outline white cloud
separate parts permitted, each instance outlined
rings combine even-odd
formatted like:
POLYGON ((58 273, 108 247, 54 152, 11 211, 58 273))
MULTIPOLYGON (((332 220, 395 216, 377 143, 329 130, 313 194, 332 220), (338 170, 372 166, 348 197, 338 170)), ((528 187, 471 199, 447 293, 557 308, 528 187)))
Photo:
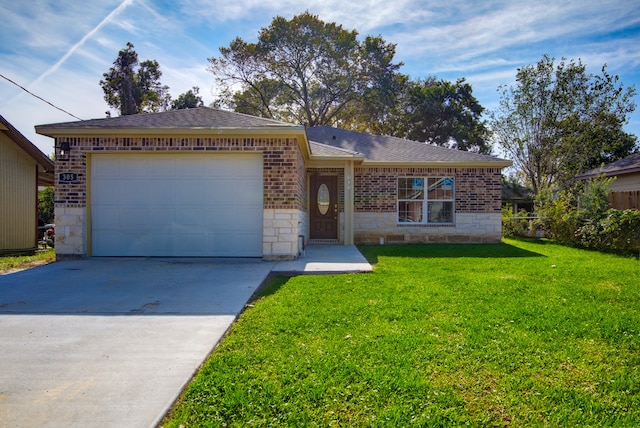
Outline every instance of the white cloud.
POLYGON ((38 77, 35 81, 30 84, 30 86, 35 86, 48 76, 56 72, 64 62, 72 56, 84 43, 95 35, 100 29, 114 20, 125 8, 131 4, 133 0, 125 0, 110 13, 96 26, 89 31, 76 43, 68 49, 62 57, 54 64, 38 77))
MULTIPOLYGON (((335 22, 362 35, 381 35, 388 42, 397 44, 396 61, 405 61, 403 71, 416 78, 432 75, 450 80, 465 76, 474 88, 474 93, 486 108, 496 103, 496 88, 501 84, 512 84, 517 67, 537 62, 545 52, 556 57, 580 58, 597 73, 601 64, 608 63, 611 74, 620 74, 626 86, 640 81, 640 57, 638 27, 640 20, 640 4, 635 0, 562 1, 552 0, 524 3, 513 0, 394 0, 364 0, 357 2, 338 0, 237 0, 233 1, 189 0, 174 3, 150 0, 100 0, 85 2, 58 0, 55 4, 44 0, 21 1, 0 0, 0 16, 4 17, 0 32, 3 48, 0 54, 0 72, 27 86, 32 82, 34 92, 81 117, 102 117, 107 108, 98 82, 128 41, 133 42, 141 59, 157 59, 163 72, 162 83, 170 86, 174 98, 197 85, 207 105, 213 98, 214 76, 206 71, 208 57, 217 55, 217 48, 227 45, 236 35, 255 42, 259 29, 269 25, 276 14, 289 18, 308 10, 326 22, 335 22), (106 18, 123 3, 127 5, 112 19, 106 18)), ((24 133, 32 132, 33 124, 73 120, 0 79, 0 112, 24 133)), ((640 129, 640 110, 631 120, 640 129)), ((50 138, 33 136, 39 141, 50 138)))

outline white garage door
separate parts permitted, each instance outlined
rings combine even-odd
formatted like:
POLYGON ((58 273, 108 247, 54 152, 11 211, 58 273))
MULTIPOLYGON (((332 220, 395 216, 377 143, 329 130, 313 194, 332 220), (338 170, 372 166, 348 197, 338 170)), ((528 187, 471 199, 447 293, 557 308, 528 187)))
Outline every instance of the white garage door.
POLYGON ((92 256, 227 256, 256 257, 262 255, 263 200, 262 156, 258 154, 96 154, 91 156, 90 166, 91 238, 92 256))

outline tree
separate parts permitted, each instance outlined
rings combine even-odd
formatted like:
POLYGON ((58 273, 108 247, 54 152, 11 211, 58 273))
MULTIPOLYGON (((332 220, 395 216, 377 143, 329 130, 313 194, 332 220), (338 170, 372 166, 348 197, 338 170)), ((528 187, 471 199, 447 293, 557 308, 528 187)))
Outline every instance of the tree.
POLYGON ((191 87, 193 88, 184 93, 178 96, 179 97, 171 102, 171 110, 185 109, 192 108, 202 107, 204 104, 202 99, 199 95, 199 87, 191 87))
POLYGON ((138 55, 135 51, 132 43, 128 42, 125 49, 120 50, 118 56, 107 73, 104 73, 100 84, 105 94, 104 98, 110 107, 118 109, 121 115, 126 115, 167 110, 170 100, 169 87, 161 85, 160 80, 162 73, 158 62, 154 60, 138 61, 138 55))
POLYGON ((624 88, 618 77, 609 76, 604 65, 601 75, 588 74, 582 62, 562 59, 556 67, 555 59, 546 55, 535 65, 529 65, 517 70, 515 86, 499 88, 502 92, 499 107, 491 116, 491 126, 495 140, 514 162, 514 166, 524 172, 527 183, 537 191, 550 186, 570 187, 574 176, 607 162, 615 161, 632 153, 636 145, 636 137, 623 131, 623 125, 628 122, 627 115, 635 110, 635 87, 624 88))
POLYGON ((238 37, 225 48, 220 48, 220 57, 209 58, 210 68, 221 90, 221 104, 237 111, 312 126, 324 124, 333 125, 341 120, 350 121, 348 112, 365 113, 365 100, 371 101, 377 92, 394 91, 392 85, 396 72, 401 65, 392 63, 395 45, 386 43, 379 37, 368 37, 362 43, 357 40, 357 32, 345 30, 342 26, 322 21, 316 16, 306 12, 289 20, 277 16, 269 26, 261 30, 257 43, 248 43, 238 37))
POLYGON ((38 191, 38 220, 45 224, 54 223, 54 209, 55 205, 54 192, 54 187, 52 186, 43 188, 45 189, 38 191))
POLYGON ((454 83, 433 78, 429 78, 423 81, 411 82, 408 86, 405 101, 405 116, 403 121, 407 138, 418 141, 425 141, 440 146, 488 154, 492 151, 488 140, 489 132, 481 118, 484 109, 473 95, 471 85, 461 78, 454 83))

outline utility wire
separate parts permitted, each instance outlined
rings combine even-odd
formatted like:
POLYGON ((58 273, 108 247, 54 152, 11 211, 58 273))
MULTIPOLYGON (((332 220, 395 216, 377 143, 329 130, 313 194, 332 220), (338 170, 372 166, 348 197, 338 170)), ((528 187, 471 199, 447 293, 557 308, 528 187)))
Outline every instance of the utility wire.
POLYGON ((22 86, 10 79, 0 73, 0 77, 8 81, 21 89, 36 98, 37 98, 53 107, 71 116, 76 119, 81 120, 80 118, 59 107, 58 107, 50 102, 39 96, 33 93, 24 87, 22 86))

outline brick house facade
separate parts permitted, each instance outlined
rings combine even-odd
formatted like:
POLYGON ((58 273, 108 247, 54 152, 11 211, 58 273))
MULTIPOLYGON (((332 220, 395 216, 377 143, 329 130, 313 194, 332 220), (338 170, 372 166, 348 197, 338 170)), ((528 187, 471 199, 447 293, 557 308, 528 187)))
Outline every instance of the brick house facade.
MULTIPOLYGON (((164 255, 168 256, 197 255, 207 256, 238 255, 260 256, 265 259, 289 259, 297 257, 306 242, 364 243, 393 242, 484 242, 500 240, 501 169, 510 163, 492 157, 437 148, 434 160, 426 157, 434 155, 428 145, 386 137, 373 143, 366 139, 375 137, 326 127, 308 129, 271 120, 206 108, 184 110, 37 126, 36 132, 55 138, 56 147, 67 141, 71 149, 69 159, 58 161, 55 188, 56 232, 56 252, 59 257, 82 257, 106 254, 96 242, 98 224, 104 215, 96 209, 104 206, 120 218, 109 226, 132 222, 140 226, 129 230, 113 243, 112 255, 164 255), (202 180, 213 180, 221 158, 240 164, 246 159, 259 160, 263 168, 245 168, 242 173, 262 182, 261 195, 255 195, 255 202, 261 204, 262 211, 248 214, 261 220, 261 231, 253 231, 246 250, 232 251, 233 235, 223 238, 225 225, 207 235, 206 240, 218 240, 215 251, 208 243, 197 242, 199 229, 208 227, 208 209, 223 206, 235 212, 230 218, 244 218, 242 199, 243 186, 237 186, 233 168, 223 177, 215 200, 206 201, 196 193, 189 201, 203 199, 203 206, 182 204, 183 196, 168 190, 174 183, 147 175, 160 167, 156 165, 158 159, 208 160, 202 180), (427 220, 414 224, 404 224, 398 216, 398 182, 415 177, 448 177, 455 182, 454 202, 445 201, 447 207, 455 206, 455 214, 447 224, 430 224, 427 220), (164 240, 152 236, 155 230, 144 226, 158 213, 174 213, 164 240), (175 244, 181 234, 193 237, 196 248, 202 246, 202 253, 188 251, 175 244), (103 178, 92 169, 111 155, 113 172, 103 178), (168 183, 167 195, 146 204, 147 196, 144 185, 160 193, 168 183), (196 211, 206 217, 189 224, 180 222, 196 211), (136 194, 126 183, 138 184, 141 176, 143 189, 136 194), (108 190, 99 194, 106 200, 95 200, 99 184, 108 190), (408 149, 406 159, 394 159, 395 153, 408 149), (124 167, 131 158, 140 160, 135 167, 124 167), (150 241, 160 246, 158 251, 147 249, 150 241), (111 181, 119 186, 109 195, 111 181), (377 152, 369 151, 367 144, 377 147, 377 152), (313 182, 321 189, 310 189, 313 182)), ((189 164, 171 180, 196 183, 189 164)), ((430 210, 437 204, 427 199, 427 191, 422 189, 423 202, 408 201, 413 207, 424 203, 424 210, 430 210)), ((444 191, 451 196, 452 185, 444 191)), ((241 223, 234 231, 244 230, 241 223)))

